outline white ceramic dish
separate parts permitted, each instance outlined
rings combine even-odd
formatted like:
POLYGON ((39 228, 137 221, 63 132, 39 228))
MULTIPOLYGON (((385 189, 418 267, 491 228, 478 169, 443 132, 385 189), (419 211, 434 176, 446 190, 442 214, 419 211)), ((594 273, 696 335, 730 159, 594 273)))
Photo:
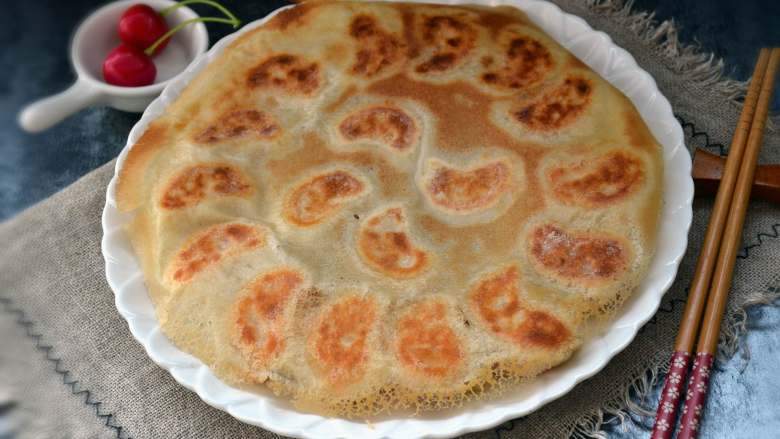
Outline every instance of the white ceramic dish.
MULTIPOLYGON (((448 437, 492 427, 504 421, 524 415, 565 394, 578 383, 595 374, 631 342, 638 330, 656 311, 662 297, 671 284, 687 245, 687 234, 691 223, 693 187, 690 156, 684 145, 683 131, 673 114, 670 104, 659 91, 651 76, 639 68, 630 54, 615 45, 606 34, 594 31, 583 19, 562 12, 557 6, 540 0, 494 0, 479 2, 488 5, 510 5, 518 7, 553 37, 629 97, 663 147, 665 170, 664 185, 665 197, 658 239, 658 249, 646 278, 604 333, 588 341, 570 360, 500 398, 468 404, 463 408, 414 417, 399 417, 377 420, 370 424, 359 421, 329 418, 298 412, 285 401, 270 394, 256 394, 229 387, 216 378, 203 363, 173 346, 160 330, 135 257, 123 229, 128 217, 118 212, 115 203, 116 176, 109 184, 103 219, 104 235, 102 245, 108 282, 115 293, 117 310, 126 319, 133 335, 143 345, 151 359, 170 372, 179 383, 197 393, 206 403, 226 411, 239 420, 288 436, 313 438, 359 437, 363 439, 378 438, 448 437)), ((158 99, 151 104, 132 131, 116 165, 117 171, 121 168, 129 149, 139 138, 151 120, 159 116, 167 105, 174 100, 189 81, 211 61, 239 34, 262 24, 269 16, 222 40, 169 85, 158 99)), ((474 0, 451 0, 437 2, 453 4, 478 2, 474 0)))
MULTIPOLYGON (((185 70, 192 61, 208 49, 208 33, 203 23, 191 24, 175 34, 164 51, 153 59, 157 69, 156 83, 141 87, 124 87, 107 84, 102 77, 102 63, 105 56, 120 42, 117 32, 117 24, 123 12, 139 0, 123 0, 110 3, 92 12, 78 27, 71 41, 70 58, 77 77, 76 82, 65 91, 35 102, 25 107, 19 115, 19 123, 27 132, 39 132, 47 129, 71 114, 89 106, 98 105, 107 105, 123 111, 141 112, 157 97, 172 79, 185 70)), ((166 19, 170 27, 198 16, 193 10, 185 6, 177 8, 166 19)), ((143 0, 158 11, 176 4, 174 0, 143 0)))

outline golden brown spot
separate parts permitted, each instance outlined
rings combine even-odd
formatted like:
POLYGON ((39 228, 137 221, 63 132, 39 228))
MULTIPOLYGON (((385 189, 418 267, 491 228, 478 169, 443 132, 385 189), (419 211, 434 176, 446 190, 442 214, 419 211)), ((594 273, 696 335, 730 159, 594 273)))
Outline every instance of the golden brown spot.
POLYGON ((324 314, 314 335, 314 355, 320 366, 324 369, 327 379, 332 385, 345 385, 356 381, 363 375, 369 356, 367 338, 374 324, 376 315, 376 305, 373 299, 353 296, 349 296, 338 301, 324 314))
POLYGON ((409 237, 403 210, 399 207, 393 207, 383 211, 368 218, 361 227, 357 243, 360 256, 374 269, 391 277, 404 278, 415 276, 423 271, 427 263, 427 255, 425 251, 415 246, 409 237))
POLYGON ((566 342, 570 336, 568 329, 557 319, 542 311, 532 310, 520 303, 517 286, 519 277, 517 266, 511 266, 506 269, 490 276, 483 280, 473 289, 470 297, 472 305, 491 330, 499 336, 519 345, 530 345, 549 348, 554 348, 566 342))
POLYGON ((434 299, 429 299, 415 305, 399 319, 397 330, 397 356, 403 366, 416 374, 431 378, 442 378, 455 372, 462 363, 464 354, 457 336, 446 320, 447 311, 444 303, 434 299))
POLYGON ((261 366, 278 356, 284 348, 283 319, 284 308, 292 295, 301 285, 303 280, 300 274, 290 269, 282 269, 265 274, 248 285, 247 289, 249 293, 237 302, 236 310, 234 343, 246 358, 250 359, 256 367, 261 366))
POLYGON ((589 80, 579 77, 573 76, 567 78, 562 84, 533 103, 518 110, 512 110, 512 114, 516 120, 532 130, 539 131, 553 131, 571 123, 582 113, 590 102, 593 88, 589 80))
POLYGON ((626 197, 636 190, 644 179, 644 170, 642 160, 624 151, 613 151, 592 161, 583 161, 574 165, 555 167, 549 171, 548 176, 553 192, 557 198, 566 203, 590 206, 601 206, 606 205, 626 197))
POLYGON ((168 271, 174 281, 182 283, 187 282, 204 270, 227 257, 265 245, 265 233, 261 228, 239 223, 232 223, 213 226, 198 234, 178 252, 168 271))
POLYGON ((517 286, 518 278, 518 270, 514 265, 501 272, 480 282, 471 294, 471 300, 474 307, 494 333, 513 339, 517 325, 517 319, 522 315, 522 309, 518 300, 517 286))
POLYGON ((289 54, 271 56, 249 71, 247 77, 247 85, 251 88, 274 88, 283 90, 290 94, 310 95, 319 87, 320 83, 319 65, 315 62, 308 62, 298 56, 289 54))
POLYGON ((456 59, 455 54, 451 53, 446 53, 442 54, 438 54, 434 55, 425 63, 421 65, 416 70, 421 73, 425 73, 433 71, 440 72, 448 69, 452 67, 455 63, 456 59))
POLYGON ((425 19, 422 31, 422 41, 433 48, 433 53, 429 59, 416 67, 417 73, 443 72, 453 67, 467 56, 474 46, 476 38, 476 32, 473 27, 453 17, 443 16, 433 16, 425 19))
POLYGON ((359 47, 356 53, 356 61, 352 68, 353 73, 370 77, 380 72, 386 68, 403 60, 404 56, 404 46, 400 39, 379 27, 374 18, 367 15, 359 15, 352 20, 350 27, 350 36, 358 42, 359 47))
POLYGON ((590 232, 574 233, 568 233, 556 226, 548 224, 536 228, 533 232, 530 241, 530 253, 533 259, 545 268, 552 271, 565 278, 584 280, 596 280, 612 278, 627 268, 628 251, 619 240, 606 236, 600 236, 590 232))
POLYGON ((317 224, 333 214, 346 202, 357 197, 364 192, 365 186, 359 179, 353 176, 348 171, 338 170, 317 176, 299 185, 285 201, 284 216, 289 223, 304 227, 317 224))
POLYGON ((163 193, 160 203, 163 209, 179 209, 195 205, 202 201, 209 193, 221 196, 248 196, 252 189, 238 169, 225 165, 196 165, 185 169, 172 178, 163 193))
POLYGON ((525 313, 525 319, 522 324, 518 327, 517 332, 520 340, 528 344, 540 347, 549 348, 555 348, 565 343, 571 336, 570 331, 564 326, 562 322, 544 311, 530 310, 525 313))
POLYGON ((389 107, 376 106, 357 111, 344 119, 339 126, 340 133, 348 140, 353 141, 360 139, 369 139, 378 140, 397 150, 402 151, 409 149, 418 137, 418 131, 414 120, 401 110, 389 107))
POLYGON ((510 25, 520 23, 525 24, 529 23, 525 18, 515 13, 517 11, 506 12, 508 11, 501 11, 500 8, 490 8, 490 10, 481 10, 478 19, 478 24, 484 28, 489 30, 493 38, 499 35, 503 29, 510 25))
POLYGON ((209 144, 237 138, 266 139, 270 139, 277 136, 280 132, 280 127, 273 118, 261 111, 255 110, 232 110, 221 116, 217 121, 195 136, 195 142, 209 144))
POLYGON ((308 13, 313 7, 314 5, 310 3, 302 3, 304 4, 299 4, 294 7, 286 9, 280 12, 270 20, 267 24, 263 26, 264 28, 273 29, 277 28, 281 30, 285 30, 292 25, 300 26, 304 23, 304 19, 308 13))
MULTIPOLYGON (((540 82, 553 67, 553 60, 549 51, 537 40, 525 36, 512 39, 507 50, 505 64, 499 69, 483 73, 481 77, 484 82, 497 87, 513 89, 519 89, 531 86, 540 82)), ((483 66, 488 67, 491 63, 483 62, 483 66)))
POLYGON ((436 169, 431 179, 427 181, 426 188, 434 204, 445 209, 462 213, 466 213, 486 208, 495 204, 503 194, 508 190, 511 172, 508 164, 504 161, 496 161, 486 165, 470 169, 462 170, 441 165, 436 169))

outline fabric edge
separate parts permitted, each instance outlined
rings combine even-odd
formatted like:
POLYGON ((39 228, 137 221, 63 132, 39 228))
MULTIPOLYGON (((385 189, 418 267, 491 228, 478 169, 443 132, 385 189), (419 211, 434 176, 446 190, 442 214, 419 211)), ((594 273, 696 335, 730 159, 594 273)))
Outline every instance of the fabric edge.
MULTIPOLYGON (((621 427, 629 419, 636 417, 643 419, 652 419, 655 415, 655 408, 642 405, 658 382, 669 370, 669 363, 666 361, 660 365, 645 364, 638 367, 634 374, 634 378, 626 385, 621 396, 605 403, 599 408, 583 415, 576 421, 569 437, 580 439, 590 438, 597 439, 608 439, 604 426, 616 424, 621 427)), ((780 306, 780 276, 778 276, 761 292, 754 293, 724 317, 725 321, 718 349, 718 361, 731 358, 740 350, 747 362, 750 357, 750 350, 741 342, 748 331, 748 313, 751 308, 763 306, 780 306)))
MULTIPOLYGON (((736 107, 741 107, 750 82, 734 80, 725 75, 725 62, 711 53, 703 51, 699 44, 681 43, 674 18, 658 22, 653 12, 635 10, 633 0, 587 0, 586 5, 592 12, 612 20, 624 26, 653 50, 660 55, 667 67, 679 75, 684 80, 693 82, 702 87, 706 87, 722 95, 736 107)), ((579 416, 569 436, 576 438, 587 438, 606 439, 605 426, 615 424, 622 426, 632 416, 647 418, 655 415, 654 409, 645 407, 633 400, 645 401, 654 387, 669 369, 668 361, 658 365, 646 364, 639 366, 633 374, 634 378, 623 388, 622 396, 606 402, 598 409, 579 416)), ((749 349, 741 342, 748 329, 748 309, 759 306, 778 306, 777 302, 780 298, 780 275, 764 291, 753 293, 725 316, 718 352, 718 360, 731 358, 741 349, 746 359, 750 357, 749 349)), ((768 117, 767 128, 773 132, 780 122, 780 113, 768 117)), ((780 235, 780 224, 775 224, 770 232, 762 235, 777 239, 780 235)))
MULTIPOLYGON (((698 86, 716 92, 721 95, 736 108, 741 108, 750 80, 740 81, 729 77, 726 72, 726 65, 723 59, 716 57, 713 53, 704 51, 699 43, 684 43, 680 41, 677 24, 674 19, 659 21, 656 17, 655 12, 634 10, 634 0, 585 0, 585 7, 595 14, 605 17, 623 26, 635 35, 655 53, 659 54, 666 67, 678 74, 681 80, 694 83, 698 86)), ((780 114, 770 114, 767 123, 767 130, 775 131, 780 124, 780 114)))
POLYGON ((105 412, 100 409, 104 402, 94 399, 92 391, 82 386, 79 379, 73 376, 69 368, 63 366, 63 360, 51 353, 56 347, 45 342, 44 334, 35 331, 36 323, 30 319, 25 311, 17 306, 11 298, 4 296, 0 296, 0 310, 12 318, 15 324, 22 328, 25 336, 34 342, 34 348, 43 354, 44 359, 53 366, 51 370, 62 377, 62 384, 67 387, 71 394, 81 399, 83 404, 93 409, 97 421, 105 426, 107 430, 113 432, 117 439, 130 439, 112 411, 105 412))

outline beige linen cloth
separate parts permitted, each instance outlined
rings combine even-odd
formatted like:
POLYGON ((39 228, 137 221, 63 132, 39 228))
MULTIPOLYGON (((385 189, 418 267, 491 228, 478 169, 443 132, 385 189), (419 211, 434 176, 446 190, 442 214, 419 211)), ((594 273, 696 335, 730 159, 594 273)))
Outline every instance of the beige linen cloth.
MULTIPOLYGON (((193 393, 178 385, 169 374, 151 361, 115 309, 113 295, 106 282, 100 248, 101 230, 100 221, 106 186, 113 173, 113 161, 92 172, 73 185, 0 226, 0 409, 5 429, 15 432, 17 438, 159 438, 163 437, 206 438, 275 437, 272 433, 241 423, 225 413, 206 405, 193 393)), ((628 50, 655 79, 685 127, 687 144, 717 152, 729 143, 740 109, 737 100, 745 85, 720 79, 721 66, 692 48, 680 46, 671 23, 653 23, 648 14, 634 14, 617 2, 555 0, 564 10, 583 17, 590 25, 609 34, 617 44, 628 50)), ((648 388, 648 379, 666 366, 711 205, 707 199, 695 203, 689 250, 676 281, 655 318, 642 329, 635 341, 599 374, 576 387, 572 392, 526 417, 471 437, 561 438, 597 433, 603 415, 641 408, 624 404, 629 387, 640 394, 648 388)), ((724 354, 732 352, 744 323, 744 306, 775 299, 779 290, 777 274, 780 263, 780 206, 757 202, 751 205, 743 237, 743 251, 739 259, 730 304, 730 319, 724 330, 724 354)), ((766 135, 761 161, 780 163, 780 133, 771 132, 766 135)))

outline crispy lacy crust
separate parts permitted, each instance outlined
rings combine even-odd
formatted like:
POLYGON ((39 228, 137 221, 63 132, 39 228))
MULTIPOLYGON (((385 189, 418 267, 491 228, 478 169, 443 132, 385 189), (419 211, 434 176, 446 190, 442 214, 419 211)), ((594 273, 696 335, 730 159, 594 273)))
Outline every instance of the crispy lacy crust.
POLYGON ((244 387, 263 383, 307 410, 339 416, 362 416, 398 409, 435 410, 491 396, 565 361, 598 325, 609 319, 641 280, 654 251, 661 196, 662 168, 661 149, 628 99, 548 37, 516 9, 353 2, 315 2, 285 10, 263 26, 243 34, 200 74, 134 144, 118 176, 117 199, 120 210, 136 214, 130 233, 165 333, 182 349, 204 360, 224 381, 244 387))

